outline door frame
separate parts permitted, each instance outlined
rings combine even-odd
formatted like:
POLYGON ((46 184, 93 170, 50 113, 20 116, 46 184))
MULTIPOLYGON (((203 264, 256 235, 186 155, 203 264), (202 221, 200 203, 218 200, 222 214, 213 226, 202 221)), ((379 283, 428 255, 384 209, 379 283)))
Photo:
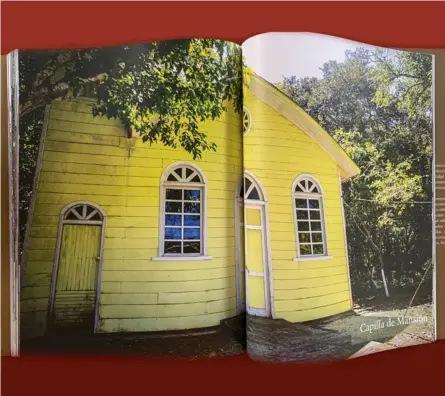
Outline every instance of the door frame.
POLYGON ((94 225, 101 226, 98 269, 97 276, 96 291, 94 313, 94 324, 93 333, 97 333, 99 325, 99 310, 101 290, 103 256, 106 222, 107 217, 105 211, 98 205, 89 201, 74 201, 64 207, 60 213, 59 218, 58 230, 56 246, 50 290, 49 306, 47 318, 47 328, 50 326, 53 319, 55 296, 60 258, 60 254, 62 245, 62 239, 63 229, 65 225, 94 225), (98 210, 102 217, 102 220, 70 220, 64 219, 65 214, 72 208, 78 205, 88 205, 98 210))
MULTIPOLYGON (((244 174, 240 180, 239 183, 247 176, 258 189, 261 195, 262 200, 243 200, 244 220, 244 227, 246 227, 246 208, 260 208, 262 225, 263 263, 264 279, 266 310, 266 317, 270 317, 275 318, 273 281, 272 276, 271 252, 268 207, 268 202, 264 187, 258 178, 250 171, 245 168, 244 174)), ((248 313, 252 311, 249 306, 248 291, 248 274, 247 264, 248 258, 246 237, 248 233, 244 232, 244 242, 245 248, 244 252, 245 256, 245 288, 246 312, 248 313)), ((235 221, 237 228, 239 225, 239 214, 235 221)))

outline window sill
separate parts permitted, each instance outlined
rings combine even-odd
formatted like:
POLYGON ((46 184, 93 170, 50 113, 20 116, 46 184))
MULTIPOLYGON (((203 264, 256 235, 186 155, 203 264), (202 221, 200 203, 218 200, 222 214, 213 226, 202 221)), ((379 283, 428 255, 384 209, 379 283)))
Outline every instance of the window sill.
POLYGON ((196 261, 207 260, 211 260, 214 258, 211 256, 157 256, 150 259, 153 261, 196 261))
POLYGON ((307 257, 299 257, 293 258, 294 263, 295 262, 306 261, 317 261, 330 260, 334 258, 333 256, 311 256, 307 257))

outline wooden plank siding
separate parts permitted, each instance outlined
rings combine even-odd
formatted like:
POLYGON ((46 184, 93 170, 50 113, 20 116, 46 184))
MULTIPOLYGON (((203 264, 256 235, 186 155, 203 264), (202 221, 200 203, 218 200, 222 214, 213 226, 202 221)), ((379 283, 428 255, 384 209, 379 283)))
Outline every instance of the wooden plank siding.
POLYGON ((306 134, 280 114, 248 91, 245 97, 245 104, 251 115, 251 129, 244 138, 244 168, 253 173, 265 189, 268 201, 268 207, 273 294, 273 309, 275 318, 282 318, 292 322, 301 322, 334 315, 351 309, 350 288, 348 278, 348 267, 345 245, 338 166, 328 154, 306 134), (302 174, 310 174, 319 180, 324 193, 324 206, 328 253, 333 259, 295 262, 292 260, 297 256, 296 239, 292 201, 292 184, 295 178, 302 174))
POLYGON ((92 116, 89 100, 54 102, 51 108, 45 142, 39 182, 30 232, 21 299, 22 337, 40 335, 45 330, 60 214, 63 207, 74 201, 90 201, 102 207, 107 216, 103 257, 99 332, 169 330, 219 325, 220 320, 235 315, 236 306, 235 275, 234 204, 235 186, 242 173, 242 137, 240 116, 230 111, 218 120, 205 122, 202 126, 208 133, 209 139, 217 144, 217 152, 204 152, 202 160, 195 162, 207 177, 207 240, 209 260, 179 261, 152 261, 151 258, 158 255, 158 246, 160 177, 165 168, 177 161, 193 161, 192 156, 181 149, 167 148, 160 144, 143 143, 140 139, 126 139, 119 121, 92 116))

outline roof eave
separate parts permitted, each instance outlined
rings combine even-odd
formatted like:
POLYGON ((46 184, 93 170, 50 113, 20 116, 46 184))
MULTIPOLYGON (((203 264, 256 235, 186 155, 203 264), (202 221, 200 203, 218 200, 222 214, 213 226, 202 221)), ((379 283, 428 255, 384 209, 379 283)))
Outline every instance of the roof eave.
POLYGON ((271 107, 307 134, 314 140, 326 151, 342 170, 344 175, 343 179, 350 178, 360 174, 360 169, 338 144, 319 124, 293 101, 272 84, 258 76, 254 75, 250 80, 248 89, 259 99, 271 107))

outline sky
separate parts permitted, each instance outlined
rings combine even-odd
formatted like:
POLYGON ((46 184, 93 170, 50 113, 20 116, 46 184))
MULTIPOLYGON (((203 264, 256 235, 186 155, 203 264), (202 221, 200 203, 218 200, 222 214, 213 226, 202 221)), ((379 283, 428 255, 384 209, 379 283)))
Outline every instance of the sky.
POLYGON ((252 37, 244 42, 242 47, 243 55, 246 59, 247 65, 252 68, 254 72, 272 83, 280 82, 283 76, 289 77, 294 75, 298 78, 309 76, 310 77, 322 77, 320 67, 327 61, 332 60, 343 61, 345 50, 353 50, 359 47, 367 47, 367 45, 344 39, 321 34, 307 33, 268 33, 252 37))

